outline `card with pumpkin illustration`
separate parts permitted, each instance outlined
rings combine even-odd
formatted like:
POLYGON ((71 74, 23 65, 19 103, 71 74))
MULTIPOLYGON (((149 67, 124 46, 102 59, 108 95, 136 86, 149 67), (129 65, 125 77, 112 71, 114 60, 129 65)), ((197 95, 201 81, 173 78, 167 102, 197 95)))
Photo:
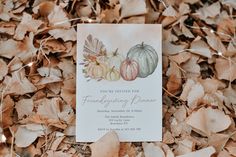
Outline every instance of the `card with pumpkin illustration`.
POLYGON ((116 131, 119 137, 120 141, 160 141, 162 138, 162 72, 161 25, 153 24, 78 24, 77 45, 77 102, 76 133, 76 140, 79 142, 94 142, 111 130, 116 131))

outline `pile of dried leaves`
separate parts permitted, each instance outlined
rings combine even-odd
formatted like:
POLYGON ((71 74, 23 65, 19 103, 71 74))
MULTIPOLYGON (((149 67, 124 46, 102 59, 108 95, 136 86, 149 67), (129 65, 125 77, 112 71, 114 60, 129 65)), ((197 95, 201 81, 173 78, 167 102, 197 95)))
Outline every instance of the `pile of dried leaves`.
POLYGON ((121 0, 1 0, 0 9, 0 71, 1 119, 0 137, 2 141, 6 136, 6 142, 0 144, 0 156, 49 156, 84 157, 88 156, 97 157, 197 157, 231 157, 236 156, 236 37, 236 0, 121 0), (163 134, 163 142, 141 143, 119 143, 116 133, 110 132, 98 141, 92 144, 84 143, 75 143, 75 92, 76 40, 76 24, 89 22, 100 23, 161 23, 163 27, 163 134))

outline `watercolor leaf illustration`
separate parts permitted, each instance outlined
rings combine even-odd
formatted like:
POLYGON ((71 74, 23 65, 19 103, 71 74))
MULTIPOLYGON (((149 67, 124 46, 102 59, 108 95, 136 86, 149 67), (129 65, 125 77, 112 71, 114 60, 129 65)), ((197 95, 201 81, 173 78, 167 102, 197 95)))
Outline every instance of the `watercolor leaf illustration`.
POLYGON ((97 38, 93 38, 93 37, 90 33, 87 37, 86 41, 85 39, 84 52, 92 54, 97 55, 101 54, 106 53, 105 45, 104 45, 102 41, 98 40, 97 38))

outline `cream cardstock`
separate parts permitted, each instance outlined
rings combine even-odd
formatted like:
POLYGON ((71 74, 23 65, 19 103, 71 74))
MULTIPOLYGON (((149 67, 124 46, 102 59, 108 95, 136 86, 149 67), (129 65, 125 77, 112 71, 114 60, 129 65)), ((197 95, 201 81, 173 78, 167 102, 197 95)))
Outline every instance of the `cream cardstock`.
POLYGON ((77 89, 76 124, 76 142, 94 142, 111 130, 117 131, 120 141, 162 141, 162 29, 161 25, 153 24, 79 24, 77 34, 77 89))

